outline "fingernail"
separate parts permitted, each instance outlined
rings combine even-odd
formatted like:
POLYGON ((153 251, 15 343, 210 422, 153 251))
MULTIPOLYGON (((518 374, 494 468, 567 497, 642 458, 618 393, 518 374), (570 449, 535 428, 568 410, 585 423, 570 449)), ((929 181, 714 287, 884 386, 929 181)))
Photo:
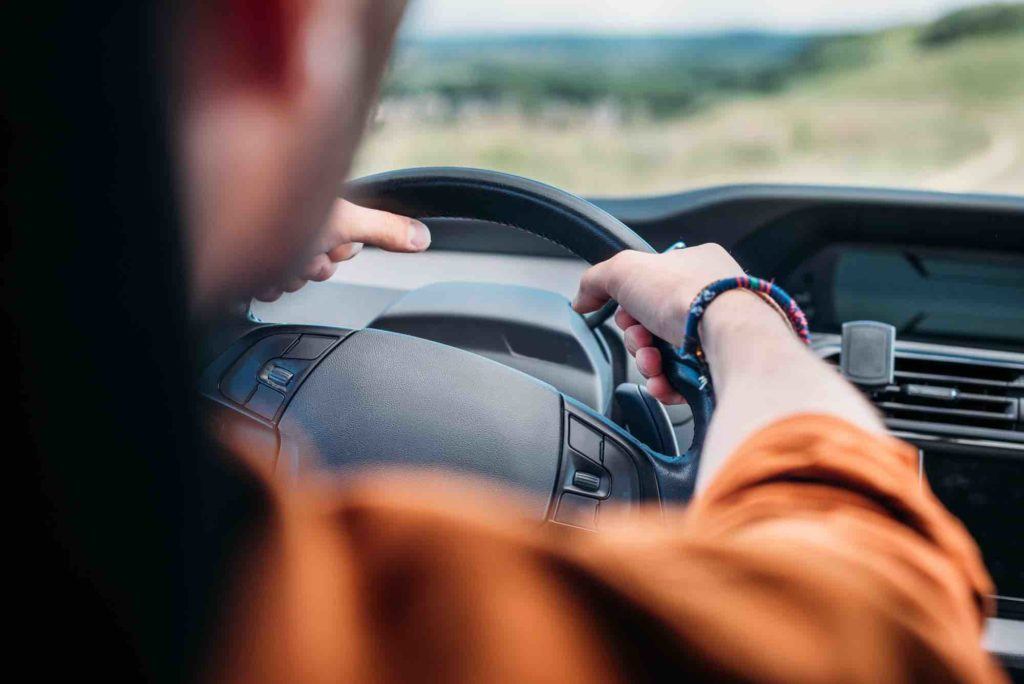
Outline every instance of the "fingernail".
POLYGON ((421 222, 412 219, 410 224, 408 240, 411 247, 417 250, 423 250, 430 246, 431 240, 431 235, 429 229, 421 222))

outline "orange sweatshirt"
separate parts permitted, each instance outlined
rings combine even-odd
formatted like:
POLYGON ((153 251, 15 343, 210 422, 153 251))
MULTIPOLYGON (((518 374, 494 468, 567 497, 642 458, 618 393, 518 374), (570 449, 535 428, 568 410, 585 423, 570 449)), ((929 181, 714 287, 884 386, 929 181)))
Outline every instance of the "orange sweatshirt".
POLYGON ((805 415, 778 422, 750 438, 688 509, 653 512, 593 533, 553 524, 538 525, 509 514, 516 502, 495 502, 463 484, 377 477, 341 487, 269 485, 275 510, 241 560, 211 675, 215 680, 243 682, 413 681, 516 682, 626 681, 669 677, 683 681, 830 682, 994 682, 1005 678, 979 642, 992 588, 973 540, 919 480, 916 449, 897 440, 875 436, 833 417, 805 415))

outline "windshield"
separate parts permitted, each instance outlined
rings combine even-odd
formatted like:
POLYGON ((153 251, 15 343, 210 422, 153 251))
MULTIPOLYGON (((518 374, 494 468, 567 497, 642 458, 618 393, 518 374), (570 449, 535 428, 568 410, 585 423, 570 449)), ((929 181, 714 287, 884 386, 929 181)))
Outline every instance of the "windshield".
POLYGON ((452 165, 492 168, 535 178, 581 194, 607 196, 667 193, 718 184, 769 182, 890 186, 963 192, 1024 193, 1024 3, 992 5, 944 0, 762 1, 744 0, 521 0, 507 4, 474 0, 418 0, 405 24, 371 129, 354 171, 358 175, 402 167, 452 165))

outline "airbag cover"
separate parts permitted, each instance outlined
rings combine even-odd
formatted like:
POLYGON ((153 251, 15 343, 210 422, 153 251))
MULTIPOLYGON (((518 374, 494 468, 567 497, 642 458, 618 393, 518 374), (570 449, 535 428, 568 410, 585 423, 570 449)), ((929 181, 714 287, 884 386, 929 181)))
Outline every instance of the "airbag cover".
POLYGON ((471 353, 421 339, 385 331, 365 330, 352 334, 321 363, 300 388, 281 419, 282 457, 300 468, 315 466, 340 471, 374 468, 435 468, 483 476, 496 493, 512 487, 536 495, 536 517, 543 518, 557 478, 561 446, 562 399, 556 389, 520 372, 471 353))

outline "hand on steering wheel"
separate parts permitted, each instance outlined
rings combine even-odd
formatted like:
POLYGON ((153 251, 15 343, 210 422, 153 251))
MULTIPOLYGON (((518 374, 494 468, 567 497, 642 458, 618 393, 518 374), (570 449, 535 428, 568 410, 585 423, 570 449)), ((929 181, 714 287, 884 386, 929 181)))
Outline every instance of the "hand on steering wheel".
POLYGON ((610 299, 616 300, 621 306, 615 317, 616 324, 623 330, 627 349, 636 360, 637 368, 647 380, 647 390, 666 405, 684 403, 684 397, 673 388, 663 371, 661 351, 655 346, 655 338, 659 337, 678 347, 682 343, 685 323, 691 302, 705 285, 720 279, 743 275, 742 267, 722 248, 714 243, 658 254, 624 251, 585 271, 572 307, 580 313, 588 313, 601 307, 610 299))
POLYGON ((366 208, 343 200, 337 200, 331 211, 320 252, 306 265, 302 272, 284 282, 257 293, 256 299, 267 302, 275 301, 286 292, 295 292, 311 281, 322 282, 333 276, 340 262, 346 261, 356 256, 366 244, 388 251, 408 253, 422 252, 429 247, 431 240, 429 229, 420 221, 384 211, 366 208))
MULTIPOLYGON (((682 332, 688 298, 675 279, 679 274, 672 270, 662 272, 662 280, 625 278, 626 269, 619 265, 645 253, 654 259, 656 252, 652 246, 619 220, 588 201, 535 181, 485 170, 442 168, 400 170, 351 182, 346 189, 347 198, 362 205, 424 219, 443 218, 490 222, 539 235, 596 266, 589 276, 595 284, 584 291, 589 300, 577 303, 582 307, 602 308, 586 322, 592 329, 610 315, 611 306, 599 307, 617 292, 632 300, 626 309, 657 334, 682 332), (651 295, 631 294, 630 289, 637 286, 628 281, 649 281, 651 295), (682 292, 676 306, 665 305, 665 292, 682 292), (678 312, 678 324, 669 323, 678 312), (626 250, 627 255, 620 259, 616 255, 626 250), (612 280, 602 281, 602 272, 612 280)), ((690 404, 694 418, 693 442, 681 462, 693 463, 699 454, 713 407, 713 395, 704 370, 679 357, 669 358, 674 352, 669 342, 659 339, 654 341, 660 352, 664 379, 690 404)), ((719 260, 720 268, 691 276, 693 295, 717 275, 734 275, 735 264, 719 260)), ((675 400, 664 391, 661 396, 675 400)), ((677 269, 683 274, 690 267, 677 269)))
MULTIPOLYGON (((534 377, 479 355, 442 343, 371 327, 358 330, 290 325, 258 325, 206 368, 202 383, 204 395, 278 433, 278 467, 298 471, 309 466, 351 469, 367 466, 438 467, 479 475, 500 486, 513 486, 537 495, 534 508, 538 516, 594 528, 600 506, 636 507, 643 501, 688 501, 694 491, 701 450, 715 402, 705 369, 657 338, 662 374, 691 405, 693 436, 684 453, 649 446, 609 419, 602 406, 592 407, 534 377), (269 372, 282 369, 284 380, 271 382, 269 372)), ((367 242, 398 251, 418 251, 410 217, 424 221, 460 221, 463 229, 488 224, 534 233, 595 266, 586 277, 576 306, 613 310, 610 297, 621 298, 631 318, 619 321, 678 341, 689 299, 697 289, 739 267, 708 247, 659 258, 651 245, 616 218, 581 198, 529 179, 473 169, 408 169, 353 181, 344 188, 347 203, 333 217, 331 242, 313 247, 321 268, 303 275, 329 278, 333 263, 356 252, 355 242, 367 242)), ((586 320, 558 304, 565 327, 600 354, 593 316, 586 320)), ((641 343, 647 340, 639 328, 630 334, 631 344, 651 378, 658 377, 641 343)))

